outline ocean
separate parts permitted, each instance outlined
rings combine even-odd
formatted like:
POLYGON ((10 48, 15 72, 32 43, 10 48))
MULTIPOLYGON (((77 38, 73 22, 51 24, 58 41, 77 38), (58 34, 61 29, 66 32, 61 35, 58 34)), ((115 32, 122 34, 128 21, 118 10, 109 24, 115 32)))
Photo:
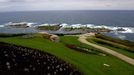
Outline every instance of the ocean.
MULTIPOLYGON (((81 25, 87 24, 91 24, 99 26, 100 26, 102 25, 114 28, 112 27, 123 27, 128 29, 127 31, 122 33, 123 32, 117 32, 103 33, 106 35, 117 37, 122 39, 134 41, 134 11, 128 10, 127 11, 123 10, 118 11, 118 10, 86 10, 78 10, 74 11, 31 11, 13 12, 0 12, 0 33, 13 32, 15 32, 20 29, 12 29, 4 28, 4 24, 10 22, 27 22, 36 24, 51 23, 66 23, 70 25, 73 24, 83 24, 81 25)), ((19 30, 23 30, 25 32, 30 32, 37 31, 31 28, 28 28, 24 30, 22 29, 19 30)))

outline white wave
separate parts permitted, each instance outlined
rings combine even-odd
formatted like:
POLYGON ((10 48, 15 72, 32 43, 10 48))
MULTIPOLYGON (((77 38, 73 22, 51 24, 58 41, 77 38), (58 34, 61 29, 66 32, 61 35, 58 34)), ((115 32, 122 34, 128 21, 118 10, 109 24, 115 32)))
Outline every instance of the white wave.
POLYGON ((73 24, 70 26, 77 27, 82 26, 82 24, 73 24))
POLYGON ((126 36, 118 33, 118 32, 113 33, 116 34, 114 35, 121 39, 126 39, 126 36))
POLYGON ((86 24, 88 28, 89 27, 94 27, 94 24, 86 24))
POLYGON ((31 27, 36 24, 38 24, 33 22, 29 22, 28 21, 27 26, 31 27))
POLYGON ((84 24, 73 24, 71 25, 70 26, 70 27, 79 28, 79 27, 83 27, 96 28, 110 28, 108 29, 112 28, 104 25, 100 25, 88 24, 82 25, 84 24))
POLYGON ((134 27, 122 27, 112 26, 100 25, 88 24, 82 25, 84 24, 74 24, 70 25, 66 24, 64 25, 63 23, 64 27, 69 27, 78 28, 83 27, 96 28, 104 28, 108 29, 119 32, 120 33, 134 33, 134 27), (118 29, 122 29, 120 28, 124 29, 122 31, 118 31, 118 29))
POLYGON ((19 24, 27 24, 27 26, 31 27, 36 24, 38 23, 30 22, 17 22, 19 23, 7 22, 9 23, 5 23, 4 26, 14 25, 19 24))
POLYGON ((68 27, 78 28, 82 27, 82 24, 73 24, 68 27))
POLYGON ((95 26, 97 27, 109 29, 115 31, 119 32, 120 33, 134 33, 134 27, 120 27, 108 26, 95 26), (124 29, 122 31, 118 31, 118 29, 124 29))
POLYGON ((118 35, 119 38, 122 39, 126 39, 126 36, 122 35, 118 35))
POLYGON ((65 27, 69 25, 65 23, 61 23, 63 24, 60 24, 60 26, 65 27))
POLYGON ((134 27, 112 27, 108 29, 110 29, 116 31, 120 33, 134 33, 134 27), (117 31, 117 29, 119 29, 122 28, 124 30, 122 31, 117 31))
MULTIPOLYGON (((122 27, 112 26, 102 25, 88 24, 71 24, 71 25, 66 23, 63 23, 59 25, 61 26, 64 28, 65 27, 69 27, 78 28, 83 27, 96 28, 104 28, 109 29, 115 31, 117 31, 119 33, 134 33, 134 27, 122 27), (117 30, 121 28, 125 30, 123 31, 124 30, 120 31, 117 30)), ((57 25, 59 24, 51 24, 47 23, 39 25, 36 24, 38 23, 31 22, 27 22, 27 25, 30 27, 43 26, 53 25, 57 25)), ((4 27, 4 25, 0 25, 0 27, 4 27)))
MULTIPOLYGON (((43 24, 37 25, 34 27, 39 26, 52 26, 59 25, 58 23, 52 24, 47 23, 43 24)), ((62 26, 64 25, 65 27, 65 24, 60 24, 61 27, 62 26)))
POLYGON ((126 36, 122 35, 118 33, 115 33, 116 36, 121 39, 126 39, 126 36))
POLYGON ((35 23, 37 24, 32 27, 44 26, 49 26, 51 24, 46 23, 38 25, 39 24, 35 23))
POLYGON ((33 23, 28 23, 27 26, 31 27, 33 23))
POLYGON ((132 28, 128 27, 127 27, 122 28, 126 30, 125 31, 121 31, 121 33, 134 33, 134 28, 130 27, 132 28))
POLYGON ((4 27, 4 25, 0 25, 0 27, 4 27))

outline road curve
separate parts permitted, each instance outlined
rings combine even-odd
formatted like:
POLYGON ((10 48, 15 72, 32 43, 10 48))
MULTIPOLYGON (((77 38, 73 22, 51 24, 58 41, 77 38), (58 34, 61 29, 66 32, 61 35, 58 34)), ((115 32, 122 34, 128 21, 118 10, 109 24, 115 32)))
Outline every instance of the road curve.
POLYGON ((94 33, 85 33, 87 34, 79 35, 78 41, 79 40, 81 42, 91 46, 99 49, 103 51, 116 57, 132 65, 134 65, 134 59, 131 58, 126 56, 111 49, 103 47, 99 45, 92 43, 91 43, 86 40, 88 36, 89 37, 94 35, 94 33))

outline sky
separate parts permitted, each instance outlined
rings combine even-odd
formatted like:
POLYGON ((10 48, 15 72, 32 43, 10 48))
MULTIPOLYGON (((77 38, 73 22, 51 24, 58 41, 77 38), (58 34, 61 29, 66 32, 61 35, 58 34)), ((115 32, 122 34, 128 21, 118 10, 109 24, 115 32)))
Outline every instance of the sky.
POLYGON ((0 0, 0 12, 11 11, 33 11, 48 10, 134 10, 134 0, 0 0))

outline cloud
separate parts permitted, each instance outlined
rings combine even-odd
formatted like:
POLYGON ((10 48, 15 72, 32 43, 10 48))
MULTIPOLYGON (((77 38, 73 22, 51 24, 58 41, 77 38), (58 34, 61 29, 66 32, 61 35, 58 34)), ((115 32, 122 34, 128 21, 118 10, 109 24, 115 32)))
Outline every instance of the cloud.
POLYGON ((134 10, 134 0, 0 0, 0 10, 3 11, 19 11, 23 10, 21 11, 26 10, 134 10))

